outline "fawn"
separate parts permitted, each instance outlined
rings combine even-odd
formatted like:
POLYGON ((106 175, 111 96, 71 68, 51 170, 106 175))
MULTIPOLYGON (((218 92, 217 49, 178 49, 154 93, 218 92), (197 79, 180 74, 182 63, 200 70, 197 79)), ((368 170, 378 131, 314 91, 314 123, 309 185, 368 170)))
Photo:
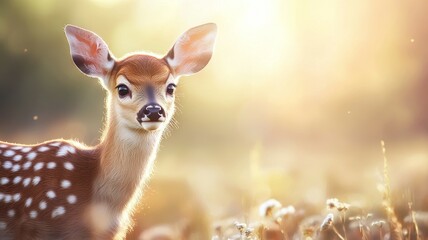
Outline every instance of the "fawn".
POLYGON ((35 145, 25 145, 0 142, 0 239, 123 239, 131 222, 131 215, 142 194, 142 191, 151 171, 162 135, 174 113, 175 89, 181 76, 190 75, 199 71, 207 65, 212 55, 217 29, 216 24, 210 23, 191 28, 181 35, 166 56, 161 58, 143 53, 132 53, 120 59, 113 57, 106 43, 95 33, 72 25, 66 25, 65 31, 73 61, 80 71, 90 77, 99 78, 102 85, 107 91, 106 111, 107 115, 105 127, 99 144, 91 148, 70 140, 54 140, 35 145))

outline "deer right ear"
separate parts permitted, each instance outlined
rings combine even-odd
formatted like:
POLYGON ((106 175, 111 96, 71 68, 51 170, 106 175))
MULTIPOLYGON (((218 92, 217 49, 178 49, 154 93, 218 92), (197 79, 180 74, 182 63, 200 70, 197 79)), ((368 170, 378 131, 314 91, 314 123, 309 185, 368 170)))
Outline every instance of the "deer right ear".
POLYGON ((217 26, 213 23, 210 23, 202 25, 190 29, 181 35, 167 55, 164 57, 172 69, 175 76, 190 75, 203 69, 209 62, 212 56, 215 41, 217 32, 217 26))
POLYGON ((83 73, 91 77, 97 77, 107 81, 107 77, 114 65, 115 61, 111 55, 107 45, 98 35, 90 31, 71 25, 67 25, 65 28, 65 32, 70 48, 70 53, 75 64, 79 69, 83 73))

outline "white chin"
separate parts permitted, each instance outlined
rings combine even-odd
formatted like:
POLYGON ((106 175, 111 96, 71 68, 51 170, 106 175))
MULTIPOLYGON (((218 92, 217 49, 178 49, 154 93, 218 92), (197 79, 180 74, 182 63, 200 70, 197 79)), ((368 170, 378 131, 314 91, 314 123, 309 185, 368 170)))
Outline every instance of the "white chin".
POLYGON ((151 131, 159 129, 163 123, 164 122, 142 122, 141 124, 144 129, 148 131, 151 131))

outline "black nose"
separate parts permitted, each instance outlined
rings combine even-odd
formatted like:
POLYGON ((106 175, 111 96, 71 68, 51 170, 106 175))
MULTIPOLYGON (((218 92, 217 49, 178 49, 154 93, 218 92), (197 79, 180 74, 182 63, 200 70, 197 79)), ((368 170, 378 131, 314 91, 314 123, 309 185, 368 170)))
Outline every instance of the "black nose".
POLYGON ((143 107, 139 112, 137 116, 137 119, 139 122, 148 121, 154 122, 159 121, 163 121, 166 116, 165 117, 165 112, 163 108, 158 104, 154 103, 151 103, 144 106, 143 107))

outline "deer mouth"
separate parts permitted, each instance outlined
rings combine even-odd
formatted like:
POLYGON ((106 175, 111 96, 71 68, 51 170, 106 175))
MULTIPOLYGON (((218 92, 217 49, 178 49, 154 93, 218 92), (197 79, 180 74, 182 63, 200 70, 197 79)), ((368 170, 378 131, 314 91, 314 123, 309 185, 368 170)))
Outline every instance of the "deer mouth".
POLYGON ((158 129, 163 125, 164 121, 143 121, 142 120, 141 125, 145 130, 149 131, 153 131, 158 129))
POLYGON ((150 131, 156 130, 160 128, 162 126, 166 119, 162 116, 156 119, 150 118, 146 116, 144 116, 143 118, 137 119, 140 124, 145 130, 150 131))
POLYGON ((142 123, 145 122, 163 122, 165 121, 165 117, 161 115, 159 115, 156 117, 144 115, 143 117, 139 118, 137 118, 138 122, 142 123))
POLYGON ((142 117, 137 117, 137 120, 140 124, 145 130, 150 131, 156 130, 162 126, 166 119, 165 117, 159 114, 159 116, 153 117, 153 114, 149 116, 148 116, 144 114, 142 117))

